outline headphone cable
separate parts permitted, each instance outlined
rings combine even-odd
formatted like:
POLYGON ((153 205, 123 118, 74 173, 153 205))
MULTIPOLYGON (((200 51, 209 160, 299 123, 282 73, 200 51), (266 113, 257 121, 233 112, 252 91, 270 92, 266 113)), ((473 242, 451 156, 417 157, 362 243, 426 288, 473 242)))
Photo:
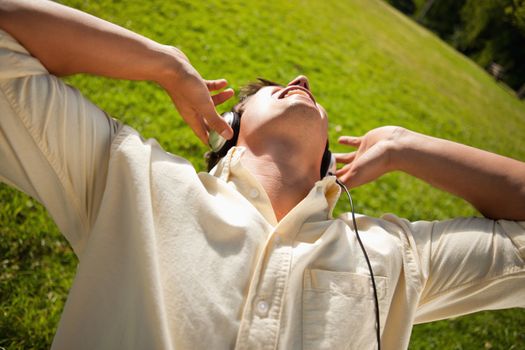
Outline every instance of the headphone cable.
POLYGON ((380 333, 380 322, 379 305, 375 280, 372 267, 367 253, 361 240, 360 235, 357 228, 357 223, 356 223, 354 207, 351 195, 349 191, 345 185, 340 180, 336 178, 336 182, 340 187, 344 189, 346 193, 350 203, 352 220, 355 232, 358 242, 366 260, 370 274, 371 278, 374 296, 375 307, 376 329, 376 335, 378 350, 381 350, 380 333))

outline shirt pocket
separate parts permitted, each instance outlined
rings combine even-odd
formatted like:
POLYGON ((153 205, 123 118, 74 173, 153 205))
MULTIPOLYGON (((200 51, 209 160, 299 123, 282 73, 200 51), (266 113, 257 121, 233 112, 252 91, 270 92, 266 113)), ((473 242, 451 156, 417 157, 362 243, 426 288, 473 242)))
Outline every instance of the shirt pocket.
MULTIPOLYGON (((303 314, 303 349, 373 349, 377 348, 376 333, 374 295, 370 276, 347 272, 338 272, 314 269, 305 269, 303 281, 303 298, 302 302, 303 314)), ((381 315, 386 315, 385 309, 386 289, 386 277, 375 276, 376 284, 381 315)))

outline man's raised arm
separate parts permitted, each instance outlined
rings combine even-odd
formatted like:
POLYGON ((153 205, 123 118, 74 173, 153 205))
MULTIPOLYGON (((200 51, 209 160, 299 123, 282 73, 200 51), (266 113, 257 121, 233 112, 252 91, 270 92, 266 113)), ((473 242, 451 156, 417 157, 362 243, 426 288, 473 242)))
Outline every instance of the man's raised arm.
POLYGON ((357 148, 355 152, 336 155, 337 161, 346 165, 337 171, 337 175, 348 185, 355 187, 371 181, 390 171, 400 170, 425 181, 434 186, 461 197, 469 202, 484 215, 492 219, 525 220, 525 163, 509 158, 457 143, 424 135, 398 127, 384 127, 372 130, 362 137, 342 136, 338 142, 357 148))
POLYGON ((11 34, 15 38, 53 74, 61 76, 79 73, 85 73, 129 80, 147 80, 157 82, 168 92, 180 113, 201 140, 207 143, 207 125, 228 138, 232 135, 231 129, 218 115, 214 106, 225 101, 233 95, 233 90, 226 90, 212 97, 209 92, 224 88, 228 83, 224 80, 205 81, 191 65, 184 53, 172 46, 162 45, 133 32, 85 13, 50 1, 0 0, 0 27, 11 34))

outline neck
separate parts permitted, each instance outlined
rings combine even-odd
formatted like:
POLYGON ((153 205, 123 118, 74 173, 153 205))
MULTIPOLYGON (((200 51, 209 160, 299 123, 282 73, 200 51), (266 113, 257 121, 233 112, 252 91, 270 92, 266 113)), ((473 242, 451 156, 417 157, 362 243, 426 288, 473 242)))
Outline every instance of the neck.
POLYGON ((303 160, 312 158, 296 154, 296 156, 290 157, 295 152, 281 150, 277 152, 268 152, 256 154, 252 151, 248 147, 243 155, 243 165, 248 168, 261 184, 265 190, 270 200, 277 220, 279 221, 306 196, 319 178, 319 165, 314 162, 310 164, 303 160))

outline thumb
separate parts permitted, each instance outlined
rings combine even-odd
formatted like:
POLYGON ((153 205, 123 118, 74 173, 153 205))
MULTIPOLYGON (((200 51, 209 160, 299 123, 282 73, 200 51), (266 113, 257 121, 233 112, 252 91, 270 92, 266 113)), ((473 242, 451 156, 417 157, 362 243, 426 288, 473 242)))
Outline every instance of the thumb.
POLYGON ((346 166, 337 170, 335 175, 349 188, 354 188, 358 187, 367 182, 362 173, 358 171, 351 165, 346 166))
POLYGON ((226 139, 231 139, 233 136, 233 130, 225 120, 219 115, 215 109, 210 97, 210 102, 205 106, 201 112, 209 127, 220 135, 226 139))
POLYGON ((342 136, 340 137, 339 137, 338 141, 340 144, 354 147, 358 147, 360 144, 362 140, 362 138, 361 137, 347 136, 342 136))

